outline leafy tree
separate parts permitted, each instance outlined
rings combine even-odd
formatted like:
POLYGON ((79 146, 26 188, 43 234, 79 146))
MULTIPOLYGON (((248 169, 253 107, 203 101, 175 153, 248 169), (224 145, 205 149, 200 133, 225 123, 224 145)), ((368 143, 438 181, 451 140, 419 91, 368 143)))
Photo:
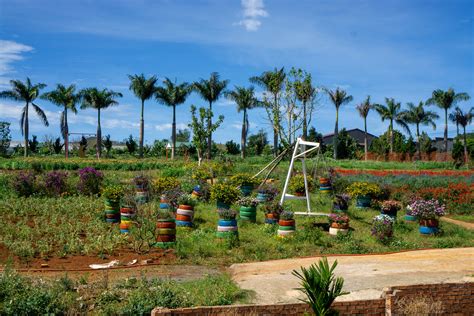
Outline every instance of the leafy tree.
POLYGON ((156 88, 156 83, 158 79, 154 76, 147 78, 142 74, 140 75, 128 75, 130 83, 129 89, 133 92, 135 96, 141 100, 140 130, 139 139, 139 157, 142 158, 143 156, 144 132, 144 107, 145 101, 150 99, 154 95, 156 88))
POLYGON ((100 118, 101 109, 105 109, 109 107, 109 106, 118 105, 118 100, 117 102, 115 98, 122 97, 122 94, 111 90, 106 89, 100 90, 96 88, 88 88, 80 91, 80 95, 82 100, 81 108, 92 108, 97 110, 97 124, 96 143, 97 158, 101 158, 102 144, 102 138, 100 118))
POLYGON ((249 136, 248 141, 248 147, 249 151, 255 155, 261 156, 265 148, 268 144, 267 133, 266 134, 262 128, 257 134, 251 135, 249 136))
POLYGON ((28 145, 31 152, 33 153, 37 153, 38 151, 39 141, 38 143, 37 136, 35 135, 33 135, 31 140, 28 141, 28 145))
POLYGON ((469 160, 468 149, 467 151, 468 145, 466 133, 466 126, 470 124, 472 121, 474 114, 474 108, 470 107, 472 108, 467 112, 465 113, 458 107, 456 107, 456 111, 458 112, 458 121, 459 125, 463 127, 463 141, 464 153, 465 163, 467 164, 469 160))
MULTIPOLYGON (((199 165, 201 164, 204 152, 208 144, 206 144, 206 138, 208 141, 210 135, 220 126, 224 119, 223 115, 219 116, 217 121, 209 126, 205 123, 212 121, 213 114, 211 110, 203 108, 199 108, 199 117, 196 112, 196 108, 193 104, 191 107, 192 122, 188 125, 191 129, 193 133, 193 137, 192 141, 197 150, 198 156, 199 165)), ((211 148, 212 150, 212 143, 211 148)))
POLYGON ((440 108, 444 110, 445 117, 444 140, 444 147, 446 154, 448 151, 448 111, 451 107, 456 105, 460 101, 464 101, 469 100, 470 96, 466 93, 456 93, 451 87, 446 91, 439 89, 432 92, 432 96, 426 102, 427 105, 436 105, 440 108))
POLYGON ((409 134, 411 133, 407 124, 404 118, 404 114, 401 110, 401 103, 394 100, 394 98, 385 98, 386 105, 374 104, 374 108, 380 116, 383 123, 385 120, 389 120, 389 127, 388 131, 390 136, 390 153, 394 152, 394 140, 393 125, 394 121, 399 125, 409 134))
POLYGON ((165 155, 166 149, 166 145, 168 142, 168 140, 155 140, 152 147, 151 146, 150 154, 153 156, 157 157, 165 155))
POLYGON ((405 144, 403 152, 406 153, 408 153, 411 158, 417 151, 417 148, 413 138, 411 135, 407 140, 405 144))
POLYGON ((68 110, 71 110, 74 114, 78 114, 77 113, 76 105, 80 102, 80 96, 76 93, 76 89, 75 85, 71 85, 67 87, 61 84, 57 84, 56 89, 50 92, 48 92, 42 95, 41 98, 47 100, 56 105, 63 108, 61 115, 60 128, 61 134, 65 142, 65 157, 68 158, 69 140, 69 134, 68 123, 67 118, 68 110))
POLYGON ((337 144, 338 138, 338 128, 339 112, 339 108, 343 105, 348 103, 352 101, 353 97, 351 95, 347 95, 347 92, 337 87, 335 91, 330 90, 325 88, 324 90, 328 95, 331 101, 336 109, 336 116, 334 133, 333 142, 333 158, 337 160, 338 156, 337 149, 339 148, 337 144))
POLYGON ((280 101, 281 94, 285 80, 286 74, 283 67, 280 69, 275 68, 273 71, 268 71, 264 72, 259 76, 250 77, 250 81, 264 88, 266 92, 272 95, 273 101, 272 103, 264 99, 264 106, 267 112, 268 117, 272 125, 273 129, 273 150, 274 156, 278 156, 278 141, 280 133, 281 117, 279 99, 280 101))
POLYGON ((320 316, 330 315, 334 312, 331 309, 331 305, 337 297, 348 294, 348 292, 343 292, 344 281, 342 277, 335 277, 334 272, 337 265, 337 259, 330 267, 327 258, 323 257, 317 264, 313 264, 308 268, 301 267, 301 272, 294 270, 293 275, 300 279, 302 287, 298 289, 306 295, 306 299, 302 300, 304 302, 310 305, 315 315, 320 316))
POLYGON ((211 160, 212 140, 213 125, 212 123, 212 104, 218 100, 223 93, 229 82, 229 80, 220 80, 219 74, 216 72, 212 72, 208 80, 204 79, 200 79, 200 81, 193 83, 193 88, 203 99, 209 103, 209 112, 211 115, 207 115, 208 120, 207 123, 207 131, 209 131, 207 138, 207 158, 211 160))
POLYGON ((421 153, 429 154, 437 150, 436 149, 433 145, 432 142, 432 141, 426 132, 422 132, 419 139, 421 153))
POLYGON ((129 135, 128 139, 125 140, 125 142, 127 149, 129 153, 129 154, 133 154, 136 151, 137 147, 137 143, 133 137, 132 135, 129 135))
POLYGON ((21 131, 24 136, 24 156, 27 157, 28 155, 29 126, 29 105, 31 104, 42 122, 45 126, 49 126, 49 123, 45 114, 43 110, 37 105, 34 102, 41 92, 39 91, 43 89, 47 86, 44 83, 32 84, 30 78, 27 78, 25 84, 19 80, 11 80, 10 83, 12 87, 12 90, 9 90, 0 92, 0 99, 9 99, 14 101, 23 102, 25 103, 25 106, 23 107, 20 122, 21 131))
POLYGON ((110 135, 106 135, 105 139, 103 141, 104 146, 106 150, 106 157, 109 157, 111 149, 112 149, 113 143, 112 143, 110 135))
POLYGON ((456 139, 454 142, 453 147, 451 154, 454 161, 454 165, 458 168, 463 164, 463 144, 458 140, 460 139, 456 139))
POLYGON ((88 143, 87 139, 83 136, 81 136, 81 140, 79 142, 79 155, 80 157, 84 157, 87 151, 88 143))
POLYGON ((395 129, 391 134, 389 130, 378 138, 373 140, 370 147, 370 151, 376 153, 380 155, 387 155, 390 151, 390 141, 391 135, 394 139, 393 148, 393 152, 402 153, 405 151, 405 145, 406 139, 404 135, 395 129))
POLYGON ((55 154, 60 154, 62 149, 64 145, 64 144, 61 143, 61 140, 58 136, 58 139, 57 137, 52 145, 53 150, 55 154))
POLYGON ((240 149, 239 145, 232 140, 229 141, 225 143, 226 149, 228 154, 232 155, 236 155, 240 153, 241 152, 240 149))
POLYGON ((190 140, 191 134, 189 130, 190 129, 182 129, 184 130, 179 129, 177 132, 176 139, 177 142, 189 142, 190 140))
POLYGON ((0 156, 6 157, 5 156, 7 155, 9 146, 10 146, 11 137, 10 130, 10 124, 11 123, 2 121, 1 123, 0 121, 0 156))
POLYGON ((177 84, 176 82, 173 83, 168 77, 164 81, 164 87, 157 87, 155 96, 158 102, 164 104, 173 108, 172 130, 172 142, 171 159, 174 159, 175 155, 176 145, 176 106, 184 103, 191 91, 190 84, 186 83, 177 84))
POLYGON ((454 123, 456 124, 456 135, 458 138, 460 134, 459 131, 459 124, 460 114, 458 111, 459 107, 456 107, 453 112, 449 114, 449 120, 454 123))
POLYGON ((355 139, 354 139, 350 136, 345 128, 343 128, 338 134, 338 139, 336 143, 337 145, 338 159, 353 159, 357 157, 357 143, 355 139))
POLYGON ((243 112, 243 118, 241 134, 241 157, 245 159, 246 153, 246 147, 247 139, 249 128, 248 115, 247 111, 262 105, 255 96, 253 87, 246 88, 236 86, 234 91, 226 91, 225 96, 229 99, 233 101, 237 104, 237 112, 243 112))
POLYGON ((367 96, 367 97, 364 102, 356 106, 356 108, 359 114, 364 120, 364 158, 367 162, 368 158, 368 148, 367 127, 367 117, 369 113, 370 109, 372 109, 373 105, 370 100, 370 96, 367 96))
POLYGON ((436 127, 435 120, 440 117, 434 112, 430 111, 425 111, 423 102, 419 102, 418 106, 415 106, 412 102, 408 103, 407 102, 408 110, 404 111, 402 115, 403 115, 406 122, 410 124, 416 124, 416 133, 418 145, 418 151, 421 160, 420 136, 419 128, 420 124, 426 126, 431 125, 435 131, 436 127))
POLYGON ((312 110, 308 111, 308 107, 310 103, 312 103, 316 95, 316 89, 312 83, 312 78, 311 74, 301 70, 297 70, 303 78, 295 80, 294 86, 296 97, 302 104, 302 133, 303 139, 308 139, 308 125, 311 118, 311 114, 312 110))
POLYGON ((323 134, 317 132, 314 126, 313 126, 309 129, 308 134, 308 141, 315 142, 321 143, 319 144, 322 145, 323 134))

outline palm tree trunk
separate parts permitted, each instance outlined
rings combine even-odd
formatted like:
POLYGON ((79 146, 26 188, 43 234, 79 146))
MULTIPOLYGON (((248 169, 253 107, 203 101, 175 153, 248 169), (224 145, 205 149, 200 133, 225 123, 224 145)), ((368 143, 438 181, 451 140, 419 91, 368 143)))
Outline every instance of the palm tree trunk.
POLYGON ((393 140, 394 142, 393 138, 394 134, 393 136, 393 121, 391 118, 389 128, 390 145, 390 153, 393 153, 393 140))
POLYGON ((334 159, 337 159, 337 151, 338 139, 337 141, 338 135, 338 112, 339 108, 337 106, 336 108, 336 114, 335 127, 333 139, 333 155, 334 159))
POLYGON ((143 158, 143 153, 144 135, 144 101, 142 98, 141 103, 141 114, 140 125, 139 144, 139 157, 142 158, 143 158))
POLYGON ((306 102, 303 102, 303 139, 306 140, 307 138, 307 113, 306 102))
POLYGON ((417 139, 417 143, 418 157, 420 161, 421 159, 421 149, 420 138, 419 129, 419 125, 417 122, 416 127, 417 139))
POLYGON ((65 107, 64 110, 64 133, 65 149, 65 158, 68 159, 68 135, 69 135, 67 119, 67 107, 65 107))
MULTIPOLYGON (((445 153, 447 154, 448 150, 448 116, 447 112, 448 110, 449 109, 445 108, 445 120, 444 137, 444 145, 445 153)), ((445 159, 447 159, 447 155, 445 157, 445 159)))
POLYGON ((24 123, 24 157, 27 157, 28 155, 28 139, 29 133, 28 114, 29 104, 27 101, 25 109, 25 115, 23 125, 24 123))
POLYGON ((209 161, 212 157, 211 153, 212 149, 212 133, 211 129, 212 125, 212 102, 209 102, 210 116, 209 114, 208 121, 208 133, 209 131, 208 138, 208 143, 207 154, 207 158, 209 161))
POLYGON ((467 165, 469 161, 468 153, 467 148, 467 141, 466 132, 466 128, 467 127, 463 126, 463 134, 464 144, 464 148, 465 164, 467 165))
POLYGON ((459 135, 459 124, 460 123, 456 122, 456 126, 457 134, 456 133, 457 137, 459 137, 460 133, 459 135))
POLYGON ((247 125, 247 110, 244 106, 243 113, 243 119, 241 137, 241 158, 245 158, 246 143, 247 125))
POLYGON ((100 159, 101 157, 101 132, 100 115, 100 107, 98 110, 98 121, 96 139, 96 144, 97 158, 100 159))
POLYGON ((364 147, 365 157, 365 161, 369 160, 368 159, 368 147, 367 130, 367 124, 366 117, 364 117, 364 133, 365 131, 364 140, 364 147))
POLYGON ((172 132, 172 145, 171 154, 171 158, 173 161, 175 157, 176 139, 176 105, 173 105, 173 113, 172 132))
POLYGON ((277 94, 274 94, 273 117, 274 120, 273 125, 274 134, 273 137, 273 143, 274 149, 273 147, 274 156, 276 157, 278 154, 278 144, 279 124, 279 114, 277 114, 278 109, 277 100, 277 94))

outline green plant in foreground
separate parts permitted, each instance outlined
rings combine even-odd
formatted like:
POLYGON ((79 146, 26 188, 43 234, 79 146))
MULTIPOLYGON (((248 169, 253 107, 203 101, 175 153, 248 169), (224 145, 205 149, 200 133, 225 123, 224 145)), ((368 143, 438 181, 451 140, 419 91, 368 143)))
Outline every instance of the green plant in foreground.
POLYGON ((307 268, 301 267, 301 272, 294 270, 292 274, 301 280, 301 288, 297 289, 305 294, 307 298, 302 300, 310 305, 315 315, 320 316, 335 314, 335 312, 331 310, 331 305, 337 297, 348 294, 348 292, 342 292, 344 281, 342 277, 335 277, 334 272, 337 265, 337 259, 330 268, 327 258, 325 257, 319 260, 318 264, 314 264, 307 268))
POLYGON ((210 192, 211 200, 218 201, 230 205, 234 203, 239 197, 240 193, 240 191, 232 185, 231 184, 223 183, 218 183, 214 185, 211 188, 210 192))

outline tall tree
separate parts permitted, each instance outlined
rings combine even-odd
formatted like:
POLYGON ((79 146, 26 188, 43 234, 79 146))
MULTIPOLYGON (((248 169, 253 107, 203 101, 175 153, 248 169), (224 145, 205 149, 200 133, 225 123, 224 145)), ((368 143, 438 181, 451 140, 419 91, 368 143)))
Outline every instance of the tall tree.
POLYGON ((467 143, 466 126, 470 124, 472 122, 474 115, 474 108, 472 107, 471 106, 470 110, 465 113, 458 107, 456 107, 456 111, 459 112, 459 116, 458 121, 459 125, 463 127, 463 141, 464 149, 465 163, 467 164, 469 160, 469 157, 467 149, 467 143))
POLYGON ((172 129, 172 146, 171 159, 174 159, 175 155, 176 145, 176 106, 184 103, 191 91, 190 85, 186 82, 179 84, 173 82, 167 77, 163 82, 164 86, 157 87, 155 96, 158 102, 173 108, 172 129))
POLYGON ((367 127, 367 117, 369 113, 370 109, 372 109, 373 105, 370 100, 370 96, 367 96, 367 97, 364 102, 356 106, 356 108, 359 114, 364 120, 364 151, 365 155, 364 155, 366 162, 368 159, 368 148, 367 127))
POLYGON ((156 89, 156 85, 157 79, 155 75, 147 79, 143 74, 140 75, 128 75, 130 82, 129 88, 135 95, 135 96, 141 100, 141 111, 140 122, 139 145, 139 157, 142 158, 143 156, 144 134, 144 107, 145 101, 149 99, 154 95, 156 89))
POLYGON ((338 131, 339 109, 341 106, 350 102, 354 99, 353 98, 352 96, 347 94, 347 92, 337 87, 335 91, 330 90, 326 88, 324 88, 324 90, 328 95, 331 101, 335 107, 336 109, 336 114, 335 127, 333 139, 333 151, 334 149, 333 155, 334 159, 337 159, 337 149, 338 131))
POLYGON ((88 88, 80 91, 79 95, 80 95, 82 102, 81 108, 92 108, 97 110, 97 125, 96 142, 97 158, 101 157, 102 144, 102 140, 100 116, 101 110, 110 107, 108 106, 118 105, 118 100, 117 102, 115 98, 122 97, 122 94, 111 90, 107 89, 100 90, 96 88, 88 88))
POLYGON ((445 117, 444 140, 444 149, 447 154, 448 150, 448 110, 452 107, 456 105, 460 101, 464 101, 469 100, 470 96, 466 93, 457 93, 451 88, 446 91, 439 89, 432 92, 432 97, 427 100, 426 103, 428 105, 436 105, 440 108, 444 110, 445 117))
MULTIPOLYGON (((193 84, 193 88, 204 100, 208 101, 209 105, 209 111, 213 112, 212 111, 212 104, 219 99, 219 98, 223 93, 229 82, 229 80, 220 80, 220 75, 216 72, 212 72, 209 79, 201 79, 193 84)), ((211 127, 213 126, 212 121, 212 115, 208 115, 207 129, 210 131, 207 138, 207 158, 211 159, 212 138, 212 134, 213 130, 211 127)))
POLYGON ((61 115, 60 128, 61 134, 64 140, 65 150, 65 156, 66 160, 68 157, 69 141, 68 143, 69 135, 68 122, 67 118, 68 110, 70 110, 76 115, 77 111, 76 105, 79 103, 80 99, 79 95, 76 93, 76 89, 75 85, 71 85, 67 87, 61 84, 57 84, 56 89, 50 92, 48 92, 42 95, 41 98, 47 100, 56 105, 63 108, 61 115))
POLYGON ((273 128, 273 148, 274 156, 278 156, 278 140, 280 132, 280 123, 281 117, 279 105, 279 101, 286 75, 284 68, 279 69, 276 68, 272 71, 268 71, 264 72, 259 76, 250 77, 250 81, 264 88, 268 93, 272 95, 273 99, 273 103, 270 103, 270 111, 268 111, 267 105, 266 107, 269 118, 272 124, 273 128))
POLYGON ((456 124, 456 135, 458 138, 460 134, 459 131, 459 126, 460 114, 462 114, 458 111, 459 109, 459 107, 456 107, 453 112, 449 114, 449 119, 451 122, 456 124))
POLYGON ((310 114, 308 120, 308 106, 314 99, 316 95, 316 89, 312 83, 312 77, 310 73, 303 72, 303 80, 296 80, 294 86, 297 99, 302 103, 302 108, 303 114, 302 112, 303 117, 302 118, 303 122, 302 129, 303 139, 307 140, 308 136, 308 126, 311 116, 310 114))
POLYGON ((404 119, 404 115, 401 109, 401 103, 394 100, 394 98, 385 98, 386 105, 374 104, 375 109, 380 116, 382 121, 389 120, 390 149, 390 153, 394 152, 393 151, 393 139, 394 141, 393 133, 393 124, 394 122, 401 126, 407 133, 411 135, 411 133, 407 124, 404 119))
POLYGON ((21 131, 24 136, 24 156, 27 157, 28 155, 29 122, 29 105, 31 104, 42 122, 45 126, 49 126, 49 123, 45 114, 43 110, 37 105, 34 102, 38 97, 40 93, 40 90, 45 88, 47 84, 40 83, 36 84, 32 84, 30 78, 27 78, 25 83, 19 80, 11 80, 10 83, 13 89, 9 90, 0 92, 0 98, 14 100, 12 101, 24 102, 25 106, 23 107, 20 122, 21 131))
POLYGON ((431 125, 435 131, 436 127, 435 120, 439 119, 439 115, 434 112, 430 111, 425 111, 424 107, 424 103, 420 101, 416 107, 412 102, 407 103, 408 108, 406 111, 402 112, 406 122, 410 124, 416 124, 417 148, 418 153, 421 160, 421 154, 420 135, 419 128, 420 124, 426 126, 431 125))
POLYGON ((245 159, 246 153, 246 148, 247 138, 249 127, 248 115, 247 111, 256 107, 260 106, 262 104, 256 99, 253 86, 248 88, 236 86, 234 90, 225 92, 225 96, 229 99, 233 101, 237 104, 237 112, 243 112, 243 118, 241 134, 241 157, 245 159))

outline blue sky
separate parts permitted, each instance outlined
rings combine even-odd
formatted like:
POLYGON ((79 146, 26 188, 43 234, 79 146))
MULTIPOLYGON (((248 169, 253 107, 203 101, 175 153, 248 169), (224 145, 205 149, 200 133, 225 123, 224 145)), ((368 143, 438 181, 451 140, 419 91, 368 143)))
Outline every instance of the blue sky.
MULTIPOLYGON (((382 103, 385 97, 393 97, 402 103, 426 100, 434 89, 451 87, 474 96, 473 0, 425 1, 291 0, 133 0, 102 1, 98 0, 66 1, 0 0, 0 90, 7 89, 9 80, 30 77, 33 81, 47 83, 47 91, 58 83, 69 84, 74 83, 80 88, 94 86, 111 89, 124 93, 119 106, 105 110, 102 115, 103 134, 111 134, 113 139, 122 140, 130 134, 138 137, 139 103, 128 89, 127 74, 141 73, 191 82, 217 71, 225 79, 230 79, 230 85, 249 85, 248 78, 275 67, 299 67, 311 72, 316 85, 331 88, 342 87, 354 96, 354 102, 345 106, 340 113, 340 126, 349 128, 364 127, 354 107, 369 94, 374 102, 382 103)), ((148 144, 155 139, 168 138, 171 133, 171 109, 150 100, 146 103, 145 139, 148 144)), ((223 98, 215 105, 215 113, 225 115, 224 125, 214 134, 217 141, 239 140, 241 119, 233 104, 223 98)), ((59 108, 39 99, 38 104, 46 109, 51 125, 45 129, 33 115, 30 131, 41 139, 46 135, 59 137, 59 108)), ((333 131, 335 111, 325 96, 321 96, 311 124, 324 134, 333 131)), ((21 104, 0 99, 0 119, 11 121, 13 138, 20 139, 19 121, 21 104)), ((85 110, 70 118, 70 132, 96 132, 96 113, 91 110, 85 110)), ((178 127, 184 128, 190 120, 189 105, 207 106, 197 95, 193 94, 186 103, 178 108, 178 127)), ((264 110, 252 110, 250 118, 252 132, 269 127, 264 110)), ((379 135, 387 129, 387 123, 382 123, 374 111, 368 117, 369 132, 379 135)), ((443 121, 439 120, 436 132, 429 128, 423 128, 433 136, 442 136, 443 121)), ((459 104, 464 110, 474 105, 473 100, 459 104)), ((450 134, 454 136, 455 126, 449 125, 450 134)))

